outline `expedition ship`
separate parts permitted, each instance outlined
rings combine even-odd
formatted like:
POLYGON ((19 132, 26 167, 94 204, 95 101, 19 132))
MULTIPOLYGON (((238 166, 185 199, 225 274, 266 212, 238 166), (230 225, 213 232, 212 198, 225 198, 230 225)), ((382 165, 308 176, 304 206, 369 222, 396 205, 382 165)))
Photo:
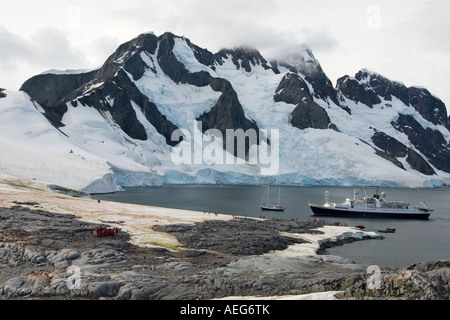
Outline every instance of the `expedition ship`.
POLYGON ((423 201, 419 207, 402 201, 385 201, 386 193, 382 191, 381 198, 378 192, 371 197, 364 196, 366 197, 358 198, 359 190, 355 188, 353 199, 348 198, 342 203, 330 203, 328 191, 325 192, 325 204, 321 205, 307 203, 316 216, 352 217, 383 218, 414 219, 428 219, 432 211, 423 201))

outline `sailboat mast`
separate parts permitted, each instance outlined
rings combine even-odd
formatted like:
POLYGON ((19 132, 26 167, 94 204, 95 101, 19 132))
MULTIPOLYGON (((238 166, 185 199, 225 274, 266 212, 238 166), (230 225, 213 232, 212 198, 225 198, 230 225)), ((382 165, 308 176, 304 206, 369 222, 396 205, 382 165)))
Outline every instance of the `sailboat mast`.
POLYGON ((281 187, 279 187, 278 200, 278 205, 274 204, 269 204, 270 190, 270 184, 268 184, 267 187, 267 189, 264 195, 265 197, 266 195, 266 203, 267 203, 264 207, 262 204, 264 201, 264 196, 261 200, 260 208, 263 210, 278 211, 284 211, 285 207, 281 207, 281 187))

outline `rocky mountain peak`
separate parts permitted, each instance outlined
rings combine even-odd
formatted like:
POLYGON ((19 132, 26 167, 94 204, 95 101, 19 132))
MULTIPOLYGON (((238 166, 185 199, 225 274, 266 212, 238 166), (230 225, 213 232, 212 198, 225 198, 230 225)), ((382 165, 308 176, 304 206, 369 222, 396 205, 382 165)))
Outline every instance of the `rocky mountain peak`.
POLYGON ((407 105, 409 104, 408 88, 402 83, 397 81, 393 81, 386 78, 377 73, 370 71, 366 69, 362 69, 355 75, 355 79, 368 88, 372 89, 378 96, 383 98, 388 101, 392 100, 393 95, 407 105))
POLYGON ((241 46, 233 49, 221 49, 218 53, 214 55, 215 62, 220 65, 222 65, 226 59, 231 58, 237 69, 242 69, 247 72, 251 72, 253 67, 260 65, 266 70, 272 69, 271 65, 270 65, 257 49, 250 47, 245 46, 241 46))
POLYGON ((341 106, 337 97, 337 93, 330 80, 323 70, 319 62, 315 57, 309 47, 303 45, 289 52, 280 58, 277 63, 281 67, 287 68, 294 73, 301 74, 304 78, 304 79, 310 83, 313 89, 312 95, 316 98, 325 101, 328 105, 332 102, 341 107, 348 112, 350 111, 345 106, 341 106))
MULTIPOLYGON (((99 141, 119 141, 125 146, 113 155, 115 168, 123 164, 115 158, 118 154, 126 155, 128 161, 138 166, 158 165, 164 174, 178 170, 183 173, 167 176, 168 180, 197 172, 191 168, 174 168, 166 163, 171 154, 167 152, 181 141, 171 141, 172 133, 178 129, 192 129, 192 123, 201 121, 203 133, 216 128, 224 137, 229 129, 255 130, 259 135, 260 129, 279 129, 282 142, 280 146, 280 182, 335 181, 352 179, 358 183, 387 180, 408 175, 405 179, 431 181, 443 172, 450 173, 449 121, 445 105, 427 90, 419 87, 409 87, 363 68, 352 77, 347 75, 338 79, 335 88, 311 50, 304 45, 278 60, 268 62, 258 50, 244 46, 213 53, 192 43, 189 39, 168 32, 158 36, 152 33, 144 33, 118 47, 99 69, 79 72, 50 72, 32 77, 20 87, 45 111, 46 118, 69 138, 78 135, 80 122, 73 123, 72 114, 84 114, 97 119, 96 126, 103 117, 107 129, 99 141), (390 172, 381 179, 375 169, 364 171, 368 165, 390 172), (336 145, 342 146, 337 153, 336 145)), ((229 176, 228 168, 215 172, 216 168, 202 167, 209 180, 229 176)), ((89 140, 87 148, 94 153, 100 150, 107 155, 109 151, 105 145, 89 140)), ((238 169, 253 184, 256 180, 253 169, 238 169)), ((254 150, 254 146, 246 145, 246 151, 254 150)), ((128 173, 121 172, 121 177, 128 177, 128 173)), ((84 127, 91 125, 89 117, 84 127)), ((91 128, 95 135, 101 131, 91 128)))
POLYGON ((310 75, 314 74, 318 72, 323 72, 319 62, 313 54, 311 49, 305 45, 300 46, 289 50, 279 57, 277 60, 281 66, 285 66, 293 72, 299 72, 305 75, 310 75))
POLYGON ((148 66, 145 64, 140 56, 140 52, 147 52, 151 54, 154 54, 157 48, 158 43, 158 39, 153 33, 145 33, 119 46, 116 50, 106 61, 98 73, 97 78, 106 79, 114 76, 118 69, 122 68, 131 74, 135 80, 140 79, 148 66))
POLYGON ((338 91, 348 98, 357 102, 361 102, 371 108, 377 104, 382 103, 382 98, 389 105, 394 97, 402 101, 405 105, 414 107, 425 119, 437 125, 442 125, 450 130, 450 125, 445 104, 438 98, 431 94, 427 89, 415 86, 407 88, 403 83, 397 81, 393 81, 375 72, 363 69, 356 73, 354 77, 346 76, 342 77, 337 80, 337 87, 338 91))

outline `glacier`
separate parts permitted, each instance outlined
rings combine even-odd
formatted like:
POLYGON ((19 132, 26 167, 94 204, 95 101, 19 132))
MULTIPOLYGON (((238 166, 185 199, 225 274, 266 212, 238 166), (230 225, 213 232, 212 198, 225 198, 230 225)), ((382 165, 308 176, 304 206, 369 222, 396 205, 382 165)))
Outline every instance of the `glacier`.
MULTIPOLYGON (((102 111, 80 103, 69 103, 62 119, 63 126, 57 128, 48 121, 41 106, 23 91, 4 91, 5 97, 0 99, 0 171, 16 176, 30 178, 91 193, 107 193, 120 191, 123 187, 154 186, 169 184, 270 184, 433 187, 449 183, 450 174, 435 168, 436 175, 427 176, 411 168, 406 159, 399 159, 405 170, 376 155, 371 138, 375 127, 406 145, 412 145, 406 135, 396 130, 391 124, 401 113, 413 115, 423 127, 438 130, 448 141, 450 137, 449 129, 424 119, 414 108, 393 97, 369 108, 344 96, 338 97, 352 112, 347 112, 334 102, 314 97, 314 101, 326 110, 331 122, 337 126, 338 130, 309 128, 301 130, 289 124, 295 105, 274 100, 275 91, 285 75, 293 71, 282 64, 278 65, 278 74, 258 63, 252 64, 250 71, 237 67, 231 55, 224 55, 220 63, 209 66, 199 62, 191 45, 185 38, 175 36, 174 55, 189 72, 208 72, 212 77, 226 79, 235 90, 247 118, 253 120, 261 130, 279 129, 279 168, 275 175, 262 175, 259 165, 249 164, 218 164, 205 158, 200 164, 174 164, 170 156, 174 149, 146 118, 141 109, 132 101, 133 110, 148 136, 147 140, 134 139, 127 135, 113 119, 109 111, 102 111)), ((199 116, 213 108, 221 94, 209 86, 201 87, 184 83, 177 83, 163 72, 158 62, 157 49, 155 53, 141 52, 140 57, 147 67, 141 78, 137 79, 127 72, 129 78, 143 94, 149 98, 163 115, 179 128, 202 134, 193 124, 199 116)), ((298 52, 289 59, 302 59, 310 64, 319 63, 306 47, 303 52, 298 52)), ((87 96, 104 84, 97 82, 82 93, 87 96)), ((61 74, 65 72, 50 70, 45 73, 61 74)), ((315 88, 305 81, 313 94, 315 88)), ((205 143, 199 146, 205 152, 205 143)), ((303 80, 308 78, 299 73, 303 80)), ((70 71, 71 74, 84 71, 70 71)))

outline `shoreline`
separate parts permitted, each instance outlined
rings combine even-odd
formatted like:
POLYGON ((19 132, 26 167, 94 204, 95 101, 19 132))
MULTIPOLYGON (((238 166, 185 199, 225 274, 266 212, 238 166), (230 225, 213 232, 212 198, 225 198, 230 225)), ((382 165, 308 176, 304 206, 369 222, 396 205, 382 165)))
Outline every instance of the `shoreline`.
MULTIPOLYGON (((239 217, 223 214, 207 214, 199 212, 76 198, 48 191, 40 182, 15 179, 0 179, 0 295, 0 299, 149 299, 153 300, 166 299, 182 300, 195 299, 272 299, 344 299, 386 298, 390 299, 417 298, 417 292, 400 295, 393 289, 410 285, 409 281, 423 285, 415 279, 401 276, 406 269, 382 270, 392 278, 404 279, 393 288, 387 280, 385 289, 369 290, 364 286, 368 278, 367 267, 341 257, 317 253, 324 246, 374 238, 375 234, 348 227, 327 226, 317 221, 278 221, 239 217), (88 231, 99 226, 117 228, 121 231, 115 237, 99 238, 88 231), (79 287, 71 290, 69 281, 74 275, 67 270, 76 266, 80 271, 79 287)), ((450 270, 450 263, 435 264, 435 273, 450 270)), ((421 294, 430 299, 443 297, 435 292, 421 294)), ((431 269, 418 262, 424 270, 431 269)))
MULTIPOLYGON (((143 232, 155 232, 148 229, 153 226, 181 223, 189 223, 189 224, 211 220, 233 220, 235 215, 216 213, 209 213, 197 211, 151 206, 76 197, 55 192, 45 184, 30 180, 25 180, 14 178, 16 185, 9 186, 2 182, 0 175, 0 205, 10 204, 14 205, 14 202, 39 202, 41 207, 45 210, 66 214, 75 214, 83 221, 97 223, 103 223, 107 222, 114 227, 120 227, 138 239, 134 244, 142 246, 152 245, 146 243, 143 232)), ((342 230, 342 233, 355 231, 357 229, 350 227, 335 227, 328 226, 330 231, 329 236, 307 239, 311 241, 321 241, 339 236, 338 230, 342 230)), ((266 220, 252 217, 237 216, 241 218, 260 220, 266 220)), ((375 234, 372 232, 359 231, 363 234, 375 234)), ((320 244, 315 244, 319 250, 320 244)))

